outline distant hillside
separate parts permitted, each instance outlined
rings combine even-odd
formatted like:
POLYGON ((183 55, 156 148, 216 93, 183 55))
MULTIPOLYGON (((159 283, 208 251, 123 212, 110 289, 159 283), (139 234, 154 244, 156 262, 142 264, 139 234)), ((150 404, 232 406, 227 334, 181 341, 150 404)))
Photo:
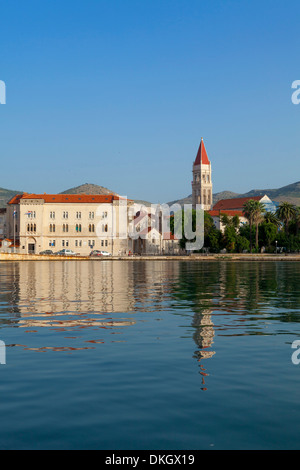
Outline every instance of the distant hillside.
MULTIPOLYGON (((219 200, 224 199, 230 199, 240 197, 252 197, 259 196, 268 195, 272 200, 280 202, 289 202, 297 206, 300 206, 300 181, 277 189, 272 189, 252 190, 246 193, 242 194, 235 193, 230 191, 225 191, 213 194, 213 204, 216 204, 219 200)), ((170 202, 169 204, 179 203, 180 204, 192 204, 192 195, 188 196, 188 197, 175 201, 170 202)))
MULTIPOLYGON (((62 194, 77 194, 98 195, 107 195, 111 194, 118 195, 118 193, 114 192, 113 191, 102 186, 97 185, 93 184, 85 183, 85 184, 69 189, 61 193, 62 194)), ((142 200, 134 200, 137 204, 141 204, 146 206, 150 206, 151 202, 146 201, 142 200)), ((129 195, 128 198, 130 199, 129 195)))
POLYGON ((284 201, 289 202, 298 206, 300 206, 300 181, 277 189, 253 190, 246 193, 242 196, 247 197, 258 196, 266 194, 273 200, 281 202, 284 201))
POLYGON ((0 188, 0 208, 5 208, 7 204, 7 203, 11 198, 17 194, 21 194, 24 192, 22 191, 17 191, 0 188))
POLYGON ((97 185, 93 184, 85 183, 85 184, 72 188, 62 192, 61 194, 76 194, 97 195, 107 195, 112 194, 117 195, 117 193, 102 186, 97 185))
MULTIPOLYGON (((222 192, 221 192, 213 194, 213 204, 216 204, 219 200, 224 199, 229 199, 237 197, 239 197, 240 196, 236 193, 229 191, 224 191, 222 192)), ((190 195, 185 198, 167 203, 170 205, 177 203, 181 205, 188 204, 192 204, 192 195, 190 195)))

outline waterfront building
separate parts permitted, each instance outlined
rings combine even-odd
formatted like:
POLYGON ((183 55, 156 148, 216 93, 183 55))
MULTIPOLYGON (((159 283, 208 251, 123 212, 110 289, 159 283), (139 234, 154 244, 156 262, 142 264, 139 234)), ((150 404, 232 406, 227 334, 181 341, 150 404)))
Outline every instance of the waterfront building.
POLYGON ((141 255, 178 254, 180 250, 179 240, 170 232, 163 232, 164 225, 163 220, 164 216, 162 212, 157 213, 154 207, 152 208, 145 208, 141 207, 136 213, 131 225, 130 232, 134 232, 135 236, 133 240, 133 252, 141 255))
POLYGON ((0 239, 3 239, 6 235, 6 208, 0 208, 0 239))
POLYGON ((213 211, 243 211, 244 204, 250 200, 258 201, 264 204, 266 211, 271 212, 275 212, 279 204, 273 201, 266 195, 261 196, 245 197, 240 198, 224 199, 218 201, 213 207, 213 211))
POLYGON ((37 253, 47 250, 57 252, 63 249, 70 249, 81 255, 89 255, 92 250, 99 250, 106 251, 114 255, 126 254, 132 250, 132 241, 128 238, 127 227, 130 220, 129 209, 133 202, 128 200, 126 209, 121 209, 125 200, 115 195, 70 195, 26 194, 14 196, 8 203, 7 216, 7 227, 8 237, 20 244, 18 252, 22 254, 37 253))
POLYGON ((248 222, 246 218, 241 210, 212 210, 207 213, 212 217, 215 227, 223 232, 224 232, 225 228, 225 227, 222 222, 222 216, 226 215, 230 219, 236 216, 238 216, 239 217, 240 225, 242 225, 248 222))
POLYGON ((14 253, 18 251, 19 249, 19 244, 18 242, 14 242, 14 240, 5 238, 1 240, 0 241, 0 252, 3 253, 14 253))

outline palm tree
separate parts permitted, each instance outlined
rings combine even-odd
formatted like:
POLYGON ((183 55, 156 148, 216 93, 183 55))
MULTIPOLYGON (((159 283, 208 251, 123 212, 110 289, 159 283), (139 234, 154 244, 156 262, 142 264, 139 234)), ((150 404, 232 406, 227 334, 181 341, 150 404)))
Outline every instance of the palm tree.
POLYGON ((238 215, 233 215, 235 216, 230 217, 225 213, 221 214, 220 215, 220 220, 223 226, 224 225, 226 227, 234 227, 235 231, 236 230, 239 228, 240 224, 240 220, 238 215))
POLYGON ((253 221, 256 227, 256 247, 258 250, 258 239, 259 229, 259 225, 263 219, 263 215, 266 211, 264 204, 258 201, 254 201, 253 208, 253 221))
POLYGON ((245 217, 248 221, 249 222, 250 234, 250 251, 252 254, 252 228, 254 221, 254 205, 255 201, 253 200, 249 200, 243 204, 243 212, 245 217))
POLYGON ((277 217, 276 213, 270 212, 265 212, 264 217, 264 221, 268 223, 270 223, 278 227, 280 227, 281 223, 278 217, 277 217))
POLYGON ((297 212, 295 217, 296 227, 296 232, 298 236, 300 225, 300 207, 297 207, 297 212))
POLYGON ((296 218, 297 212, 298 212, 297 207, 290 203, 286 202, 281 202, 283 203, 280 203, 279 207, 276 212, 277 217, 284 222, 286 235, 288 235, 288 230, 289 222, 294 218, 296 218))

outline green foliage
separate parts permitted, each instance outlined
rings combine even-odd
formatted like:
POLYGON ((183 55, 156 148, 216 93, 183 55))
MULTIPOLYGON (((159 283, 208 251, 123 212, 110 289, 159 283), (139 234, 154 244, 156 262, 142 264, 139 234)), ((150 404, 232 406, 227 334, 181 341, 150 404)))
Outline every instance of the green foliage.
POLYGON ((238 235, 236 239, 236 251, 239 253, 248 252, 250 248, 250 244, 249 240, 245 236, 239 235, 238 235))
MULTIPOLYGON (((288 203, 281 203, 279 208, 276 214, 270 213, 266 213, 262 204, 253 200, 244 205, 244 215, 248 220, 248 224, 240 224, 239 216, 230 217, 226 214, 221 215, 220 220, 224 227, 224 234, 216 228, 213 219, 209 214, 205 212, 204 217, 204 247, 214 254, 225 248, 230 253, 236 252, 240 253, 248 251, 255 252, 260 252, 263 246, 267 252, 275 252, 275 247, 286 252, 300 252, 300 210, 288 203), (252 245, 255 238, 255 246, 252 245)), ((192 222, 193 230, 196 231, 196 212, 193 210, 185 215, 192 218, 192 222)), ((180 242, 182 248, 185 248, 186 241, 184 237, 180 242)), ((171 217, 171 230, 174 234, 174 221, 171 217)), ((184 224, 184 214, 182 214, 182 231, 184 224)))

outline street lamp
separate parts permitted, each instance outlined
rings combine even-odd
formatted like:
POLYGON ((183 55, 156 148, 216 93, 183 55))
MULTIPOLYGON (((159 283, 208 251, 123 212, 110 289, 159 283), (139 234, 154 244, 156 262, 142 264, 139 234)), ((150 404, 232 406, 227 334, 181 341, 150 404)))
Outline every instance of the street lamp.
POLYGON ((276 252, 275 252, 277 255, 277 245, 278 241, 277 240, 275 241, 276 247, 276 252))

